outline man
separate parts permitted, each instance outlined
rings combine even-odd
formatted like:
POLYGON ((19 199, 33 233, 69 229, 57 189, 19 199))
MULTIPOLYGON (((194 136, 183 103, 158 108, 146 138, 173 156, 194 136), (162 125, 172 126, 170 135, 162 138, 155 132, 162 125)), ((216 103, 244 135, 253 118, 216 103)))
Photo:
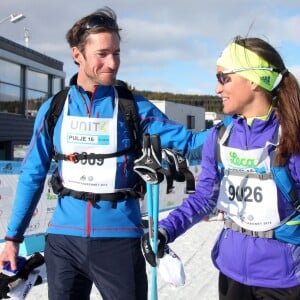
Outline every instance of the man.
MULTIPOLYGON (((77 77, 73 78, 62 112, 56 124, 52 138, 46 121, 51 99, 44 103, 40 109, 36 118, 33 135, 19 180, 12 214, 5 239, 6 243, 0 258, 0 266, 9 261, 14 269, 19 246, 23 239, 23 235, 38 202, 51 161, 53 147, 58 161, 58 169, 53 180, 59 194, 57 206, 47 231, 45 254, 48 282, 48 295, 51 300, 88 299, 93 282, 105 300, 140 300, 147 299, 147 278, 145 268, 145 262, 140 245, 140 239, 143 233, 138 195, 134 189, 138 181, 138 176, 133 170, 133 164, 138 154, 131 146, 130 133, 119 110, 119 98, 117 90, 114 86, 120 62, 120 32, 115 13, 109 8, 105 7, 77 21, 68 32, 66 37, 71 48, 74 61, 79 67, 77 77)), ((170 120, 144 97, 133 95, 139 116, 139 128, 142 133, 159 134, 163 146, 176 149, 187 155, 199 152, 207 133, 193 134, 180 124, 170 120)))

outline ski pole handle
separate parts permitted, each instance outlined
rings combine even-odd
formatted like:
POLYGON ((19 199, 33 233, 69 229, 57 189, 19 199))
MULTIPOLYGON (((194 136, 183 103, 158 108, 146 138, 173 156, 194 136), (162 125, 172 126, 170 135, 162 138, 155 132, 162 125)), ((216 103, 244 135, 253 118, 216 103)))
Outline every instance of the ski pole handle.
POLYGON ((150 142, 153 152, 153 153, 157 159, 157 161, 161 163, 162 158, 161 143, 160 136, 157 134, 150 136, 150 142))

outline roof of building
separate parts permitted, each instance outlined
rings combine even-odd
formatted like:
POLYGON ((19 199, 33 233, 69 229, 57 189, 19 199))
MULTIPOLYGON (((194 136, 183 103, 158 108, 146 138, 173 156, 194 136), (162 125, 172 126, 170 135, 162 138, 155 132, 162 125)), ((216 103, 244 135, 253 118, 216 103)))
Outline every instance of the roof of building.
POLYGON ((42 64, 49 67, 54 68, 61 71, 63 70, 63 62, 60 61, 46 55, 19 44, 0 36, 0 49, 2 49, 15 54, 31 60, 42 64))

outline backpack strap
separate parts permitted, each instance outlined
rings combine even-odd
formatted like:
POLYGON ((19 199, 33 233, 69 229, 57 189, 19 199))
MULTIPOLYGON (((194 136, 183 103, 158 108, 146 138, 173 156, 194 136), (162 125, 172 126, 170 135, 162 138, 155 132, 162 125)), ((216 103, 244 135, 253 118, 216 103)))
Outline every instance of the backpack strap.
POLYGON ((222 178, 224 174, 224 169, 223 164, 221 160, 221 157, 220 144, 225 144, 229 141, 228 140, 233 124, 232 120, 230 120, 232 121, 225 125, 222 121, 216 125, 217 133, 217 137, 215 149, 215 155, 217 162, 219 171, 221 175, 222 178))
POLYGON ((51 145, 53 145, 53 141, 54 129, 58 119, 62 111, 69 89, 69 87, 65 88, 54 95, 50 104, 50 106, 45 119, 46 119, 47 129, 47 133, 51 140, 51 145))
POLYGON ((139 122, 136 104, 132 92, 128 88, 126 84, 118 80, 115 86, 117 90, 119 97, 119 107, 123 116, 126 126, 128 130, 129 136, 131 143, 131 145, 136 153, 141 154, 141 148, 142 148, 140 139, 140 135, 139 122))
MULTIPOLYGON (((287 164, 284 166, 274 166, 276 147, 274 152, 272 152, 270 156, 271 170, 272 174, 277 186, 288 201, 290 203, 291 203, 295 210, 299 213, 300 213, 300 200, 298 196, 297 190, 295 186, 295 182, 290 173, 290 172, 289 168, 287 164)), ((275 147, 277 146, 279 142, 281 134, 281 126, 278 126, 278 128, 274 136, 273 143, 275 147)))

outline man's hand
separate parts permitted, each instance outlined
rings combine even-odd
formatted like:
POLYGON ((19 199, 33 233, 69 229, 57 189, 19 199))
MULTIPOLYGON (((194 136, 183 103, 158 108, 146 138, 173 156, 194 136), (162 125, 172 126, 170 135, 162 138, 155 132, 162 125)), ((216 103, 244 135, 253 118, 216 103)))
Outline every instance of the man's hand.
POLYGON ((19 250, 19 245, 21 244, 11 241, 6 241, 5 244, 4 248, 1 254, 0 255, 0 272, 1 272, 5 264, 5 263, 10 262, 10 265, 12 270, 16 270, 17 266, 16 260, 19 250))
MULTIPOLYGON (((157 265, 156 260, 156 258, 150 243, 150 240, 149 233, 145 233, 142 239, 142 247, 144 255, 147 261, 150 265, 154 267, 157 265)), ((159 231, 158 232, 158 242, 157 257, 159 258, 163 257, 164 253, 165 246, 167 242, 167 240, 166 236, 159 231)))

